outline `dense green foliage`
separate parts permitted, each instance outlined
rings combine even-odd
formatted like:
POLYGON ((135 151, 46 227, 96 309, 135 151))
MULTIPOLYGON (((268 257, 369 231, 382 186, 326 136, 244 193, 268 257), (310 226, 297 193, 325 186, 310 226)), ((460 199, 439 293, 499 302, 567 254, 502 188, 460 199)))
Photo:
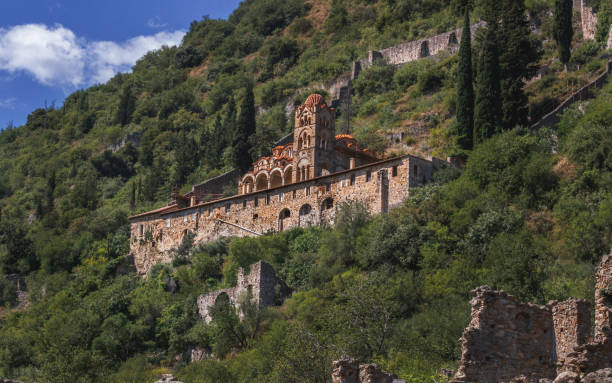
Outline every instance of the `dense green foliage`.
MULTIPOLYGON (((322 4, 297 0, 247 0, 226 20, 205 19, 193 22, 181 46, 150 52, 137 62, 131 74, 119 74, 105 84, 72 93, 61 108, 49 107, 33 110, 24 126, 7 128, 0 133, 0 305, 0 374, 40 382, 150 382, 171 368, 186 382, 327 382, 333 357, 347 354, 378 363, 410 382, 434 382, 441 366, 454 366, 460 352, 457 340, 469 317, 469 290, 484 283, 524 299, 542 303, 550 299, 591 298, 593 266, 612 244, 611 85, 584 108, 571 108, 556 128, 535 132, 511 129, 497 136, 504 121, 507 128, 526 123, 528 95, 561 99, 567 90, 560 83, 580 86, 602 68, 601 45, 577 42, 566 75, 553 66, 556 46, 544 46, 543 60, 558 72, 526 87, 522 78, 529 78, 538 59, 521 6, 497 8, 492 0, 475 1, 471 19, 502 20, 499 29, 478 31, 473 48, 476 86, 474 146, 463 173, 449 168, 436 173, 435 182, 419 190, 389 215, 371 217, 356 203, 339 206, 337 226, 304 228, 253 238, 230 238, 195 247, 190 234, 175 251, 172 264, 155 266, 147 280, 134 275, 129 269, 127 215, 165 205, 173 186, 186 192, 191 185, 267 154, 276 140, 291 130, 292 119, 285 116, 286 103, 302 103, 313 85, 349 71, 351 62, 373 49, 450 30, 465 22, 465 0, 331 0, 331 13, 320 20, 309 12, 322 4), (198 318, 195 301, 199 294, 235 284, 237 268, 262 259, 271 264, 294 291, 282 307, 256 311, 243 296, 239 309, 244 321, 222 301, 214 308, 212 324, 204 325, 198 318), (15 273, 26 275, 30 304, 29 310, 10 310, 16 299, 14 285, 2 277, 15 273), (199 347, 220 358, 187 365, 188 350, 199 347), (516 121, 502 120, 502 98, 506 115, 514 110, 516 121), (495 52, 501 32, 510 36, 495 52)), ((382 153, 390 145, 380 133, 415 123, 425 125, 430 133, 417 149, 442 156, 455 150, 457 108, 464 109, 457 91, 458 75, 469 76, 469 63, 447 53, 397 68, 380 61, 363 71, 354 82, 350 114, 338 115, 339 123, 348 119, 360 144, 382 153)), ((526 3, 547 38, 552 38, 551 1, 533 0, 526 3)))

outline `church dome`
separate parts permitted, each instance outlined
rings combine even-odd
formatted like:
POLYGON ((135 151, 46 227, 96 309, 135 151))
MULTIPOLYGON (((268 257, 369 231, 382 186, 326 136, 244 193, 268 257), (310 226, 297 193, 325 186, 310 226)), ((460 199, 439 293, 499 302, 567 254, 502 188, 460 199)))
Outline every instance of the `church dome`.
POLYGON ((305 105, 310 108, 314 107, 315 106, 325 105, 326 104, 325 100, 323 96, 319 94, 311 94, 306 100, 304 104, 305 105))

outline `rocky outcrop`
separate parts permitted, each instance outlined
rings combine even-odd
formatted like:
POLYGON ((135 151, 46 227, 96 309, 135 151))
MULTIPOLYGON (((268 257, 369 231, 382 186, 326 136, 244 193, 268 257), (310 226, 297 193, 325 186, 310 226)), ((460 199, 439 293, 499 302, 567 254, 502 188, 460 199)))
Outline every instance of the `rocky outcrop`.
POLYGON ((590 311, 586 301, 573 299, 562 302, 553 301, 543 306, 520 302, 514 297, 502 291, 495 291, 486 286, 473 290, 472 309, 472 318, 461 339, 462 347, 462 357, 459 369, 453 380, 454 383, 525 382, 532 383, 556 382, 554 383, 612 382, 608 371, 612 364, 612 255, 605 255, 596 272, 595 315, 595 331, 590 342, 590 311))
POLYGON ((160 380, 159 380, 154 383, 182 383, 174 378, 174 376, 170 374, 163 374, 160 380))
POLYGON ((405 381, 399 380, 392 375, 384 371, 377 365, 373 363, 360 365, 357 359, 350 357, 345 357, 333 362, 332 383, 405 383, 405 381))

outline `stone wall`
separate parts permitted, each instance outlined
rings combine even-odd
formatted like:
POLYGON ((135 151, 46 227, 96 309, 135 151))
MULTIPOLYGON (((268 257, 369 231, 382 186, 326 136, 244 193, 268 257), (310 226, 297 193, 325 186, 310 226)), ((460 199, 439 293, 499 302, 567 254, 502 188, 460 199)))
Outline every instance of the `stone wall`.
POLYGON ((578 346, 587 343, 591 331, 590 306, 588 302, 584 300, 571 299, 566 301, 552 304, 552 313, 556 343, 556 359, 562 363, 566 360, 569 354, 578 346))
MULTIPOLYGON (((443 51, 455 54, 458 50, 462 33, 462 27, 455 30, 421 40, 407 42, 377 51, 370 51, 368 57, 354 62, 350 79, 354 79, 359 75, 360 71, 370 66, 378 59, 384 59, 388 63, 392 65, 399 65, 430 56, 436 55, 443 51)), ((472 34, 478 29, 487 24, 480 22, 471 26, 472 34)))
POLYGON ((410 189, 429 182, 435 170, 441 166, 442 161, 434 158, 428 160, 408 155, 288 185, 203 203, 166 213, 162 210, 131 218, 130 248, 138 272, 145 275, 155 263, 172 261, 172 250, 177 248, 188 231, 195 233, 195 243, 208 242, 226 236, 255 236, 263 233, 279 231, 300 226, 316 225, 325 222, 333 225, 337 207, 344 201, 357 201, 365 205, 372 214, 380 213, 399 205, 409 196, 410 189))
POLYGON ((553 378, 555 374, 555 344, 552 314, 549 307, 523 303, 502 291, 495 291, 483 285, 473 291, 474 297, 471 302, 472 308, 472 318, 461 339, 462 347, 462 357, 460 367, 453 382, 469 382, 473 383, 506 382, 521 374, 530 377, 553 378))
POLYGON ((580 11, 581 15, 581 23, 582 29, 583 39, 588 40, 594 40, 597 23, 597 15, 593 13, 593 9, 586 4, 586 0, 581 0, 581 7, 580 11))
POLYGON ((290 294, 290 290, 284 282, 276 277, 276 274, 272 266, 262 261, 251 265, 248 274, 245 274, 245 269, 239 268, 236 287, 219 290, 199 296, 197 301, 198 309, 201 319, 208 324, 212 319, 209 313, 209 309, 216 303, 220 296, 226 295, 229 301, 236 307, 240 297, 246 294, 251 294, 253 303, 259 308, 274 305, 282 300, 290 294))
POLYGON ((595 340, 604 340, 612 327, 612 252, 611 254, 604 256, 596 272, 595 312, 595 340))
POLYGON ((559 123, 561 117, 565 110, 570 107, 573 103, 591 98, 593 94, 593 89, 600 88, 607 83, 609 74, 612 68, 612 61, 608 61, 604 72, 593 81, 574 93, 553 110, 531 126, 532 129, 537 129, 548 126, 551 126, 559 123))
POLYGON ((377 365, 373 363, 360 365, 359 360, 351 357, 344 357, 334 362, 333 363, 332 383, 405 383, 405 381, 396 379, 394 376, 384 371, 377 365))
POLYGON ((230 189, 234 190, 237 188, 239 179, 241 175, 239 169, 234 169, 216 177, 210 179, 198 185, 194 185, 191 193, 196 195, 197 200, 201 200, 210 199, 214 197, 218 198, 223 194, 225 190, 230 189))
POLYGON ((459 369, 453 380, 454 383, 465 382, 480 383, 517 381, 528 382, 539 382, 557 378, 554 382, 591 382, 587 375, 612 366, 612 331, 610 327, 612 301, 607 299, 612 277, 612 254, 603 257, 596 274, 595 315, 595 338, 590 342, 591 334, 590 309, 586 301, 573 299, 562 302, 551 301, 545 307, 521 302, 502 291, 495 291, 485 286, 474 289, 472 302, 472 318, 461 339, 462 347, 462 356, 459 369))

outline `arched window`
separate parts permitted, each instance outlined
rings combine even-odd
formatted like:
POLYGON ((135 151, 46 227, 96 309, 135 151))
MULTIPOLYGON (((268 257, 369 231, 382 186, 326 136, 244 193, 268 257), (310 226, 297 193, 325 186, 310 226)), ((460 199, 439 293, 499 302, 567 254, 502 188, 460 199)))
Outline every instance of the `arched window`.
POLYGON ((300 216, 304 216, 310 214, 311 210, 311 206, 309 204, 305 204, 304 206, 303 204, 299 211, 300 216))
POLYGON ((268 188, 268 177, 266 173, 260 173, 259 175, 258 173, 256 180, 255 191, 257 191, 264 190, 268 188))
POLYGON ((322 204, 322 210, 328 210, 333 208, 333 199, 330 197, 324 200, 322 204))
POLYGON ((271 173, 270 180, 270 187, 273 188, 278 187, 283 185, 283 174, 282 176, 281 170, 276 170, 271 173))

